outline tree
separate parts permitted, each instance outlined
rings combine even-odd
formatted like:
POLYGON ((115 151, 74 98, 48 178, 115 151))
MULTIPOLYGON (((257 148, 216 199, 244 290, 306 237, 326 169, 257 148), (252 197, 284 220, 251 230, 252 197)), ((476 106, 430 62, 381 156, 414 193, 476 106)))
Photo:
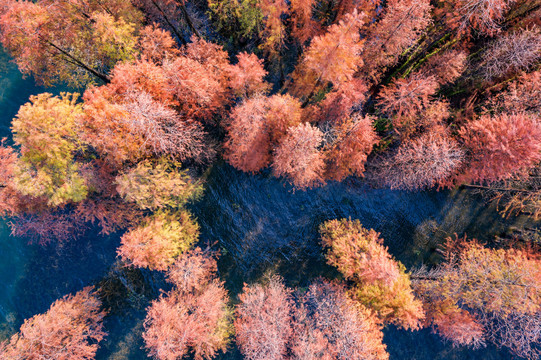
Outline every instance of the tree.
POLYGON ((502 19, 511 6, 517 0, 454 0, 451 3, 454 11, 449 14, 448 23, 451 27, 456 28, 461 32, 467 32, 471 28, 475 29, 486 35, 492 36, 500 31, 498 21, 502 19))
POLYGON ((379 322, 369 310, 356 304, 348 298, 344 286, 318 281, 310 286, 308 292, 302 296, 301 303, 295 313, 294 333, 291 343, 292 359, 301 360, 321 359, 330 360, 366 360, 372 359, 384 360, 389 358, 383 343, 383 335, 379 322))
POLYGON ((0 217, 12 217, 23 212, 32 202, 30 197, 22 195, 17 189, 16 179, 15 175, 19 159, 17 154, 13 148, 9 146, 5 146, 5 139, 2 139, 0 145, 0 179, 2 179, 0 183, 0 217))
POLYGON ((354 78, 341 84, 325 95, 325 98, 319 103, 313 104, 306 108, 306 113, 303 117, 310 122, 316 122, 322 124, 328 123, 333 124, 338 124, 347 120, 352 114, 355 107, 360 105, 365 100, 367 89, 362 79, 358 78, 354 78))
POLYGON ((98 2, 91 0, 82 0, 77 2, 67 1, 41 0, 37 2, 25 1, 10 1, 7 11, 0 17, 1 41, 15 59, 20 70, 26 74, 32 74, 41 82, 47 85, 57 82, 65 82, 73 86, 80 86, 96 80, 108 82, 107 72, 118 62, 132 59, 136 53, 137 29, 142 19, 140 14, 129 4, 115 4, 121 2, 113 0, 98 2))
MULTIPOLYGON (((120 86, 116 82, 109 86, 93 88, 86 91, 84 97, 85 116, 80 118, 80 122, 82 137, 112 164, 120 164, 139 160, 150 155, 171 155, 179 160, 194 159, 199 161, 212 156, 213 150, 205 145, 205 138, 206 134, 199 123, 183 117, 170 107, 156 99, 149 93, 137 90, 120 94, 115 93, 114 88, 120 86)), ((152 84, 153 88, 161 84, 152 84)), ((152 77, 152 71, 148 75, 152 77)))
POLYGON ((541 352, 533 345, 541 339, 541 324, 539 317, 541 306, 541 262, 538 255, 528 250, 504 249, 490 249, 482 246, 474 240, 468 242, 464 239, 448 240, 445 263, 431 270, 422 269, 413 275, 415 290, 427 305, 428 322, 436 326, 438 331, 442 331, 443 335, 455 343, 479 346, 488 340, 500 346, 506 346, 517 355, 529 358, 537 358, 541 352), (466 338, 459 328, 468 329, 466 338), (451 321, 457 322, 447 328, 451 321))
POLYGON ((393 189, 415 190, 424 189, 428 189, 437 186, 442 187, 450 184, 452 177, 457 174, 464 164, 465 156, 465 151, 461 148, 456 140, 454 140, 444 133, 440 134, 434 133, 426 133, 417 138, 403 143, 392 157, 383 160, 379 166, 381 169, 378 174, 379 181, 393 189))
POLYGON ((541 160, 541 126, 535 117, 523 113, 511 114, 502 113, 494 116, 484 115, 477 120, 471 121, 459 130, 459 134, 465 147, 469 150, 470 154, 464 174, 458 180, 490 183, 501 179, 505 179, 524 172, 532 167, 541 160))
POLYGON ((217 270, 217 262, 208 252, 204 251, 197 247, 177 259, 167 271, 167 280, 175 286, 180 291, 185 293, 196 292, 200 291, 216 277, 217 270))
POLYGON ((219 351, 225 351, 231 334, 231 311, 228 306, 229 297, 223 283, 217 280, 215 261, 197 249, 192 252, 184 254, 173 267, 168 277, 177 287, 153 302, 147 310, 147 315, 145 319, 143 337, 150 356, 159 360, 173 360, 183 358, 190 350, 194 355, 195 360, 210 359, 214 358, 219 351), (191 265, 188 270, 183 265, 191 265), (196 274, 197 278, 191 278, 196 274))
POLYGON ((169 32, 162 29, 155 23, 147 26, 141 29, 138 45, 139 50, 143 59, 149 62, 157 64, 161 64, 164 60, 173 58, 179 56, 180 52, 175 41, 169 32))
POLYGON ((185 44, 186 41, 183 35, 184 31, 186 28, 196 36, 200 38, 200 34, 196 22, 189 13, 184 0, 134 0, 133 3, 142 8, 147 16, 152 21, 157 22, 170 29, 175 34, 179 41, 185 44))
POLYGON ((271 85, 263 80, 267 73, 263 66, 263 61, 253 54, 249 54, 245 52, 242 52, 237 55, 238 63, 231 67, 230 72, 230 81, 229 85, 232 89, 235 95, 246 99, 254 96, 258 94, 265 94, 271 85))
MULTIPOLYGON (((101 92, 113 101, 122 103, 122 99, 125 94, 138 93, 147 93, 151 95, 153 99, 163 105, 172 106, 176 104, 173 94, 168 83, 168 78, 162 64, 157 63, 147 60, 144 58, 131 62, 118 63, 113 69, 110 77, 111 82, 106 86, 99 87, 96 91, 101 92)), ((91 94, 92 89, 90 89, 85 92, 84 98, 86 103, 86 92, 91 94)), ((172 57, 169 61, 176 59, 176 57, 172 57)))
POLYGON ((78 219, 86 223, 97 223, 101 228, 101 233, 107 235, 119 230, 132 226, 138 223, 143 216, 143 210, 129 202, 125 202, 123 198, 119 195, 115 181, 116 176, 118 175, 117 170, 103 159, 96 159, 86 163, 81 166, 81 174, 85 180, 89 190, 89 196, 83 201, 78 203, 71 217, 78 219))
POLYGON ((121 245, 117 251, 122 260, 135 267, 143 267, 155 270, 167 270, 179 255, 189 250, 197 242, 199 235, 199 225, 195 222, 187 211, 179 209, 176 213, 160 211, 143 219, 140 225, 130 230, 121 237, 121 245))
POLYGON ((499 112, 505 112, 509 113, 516 112, 525 112, 532 113, 532 115, 541 115, 541 71, 536 71, 530 73, 524 74, 518 79, 510 84, 507 91, 498 93, 491 99, 490 104, 499 112))
POLYGON ((177 110, 183 117, 190 118, 207 122, 229 102, 229 97, 226 78, 212 69, 215 65, 211 63, 204 64, 188 57, 181 56, 170 62, 165 62, 163 67, 167 78, 168 83, 167 88, 174 97, 177 110))
POLYGON ((378 141, 378 137, 372 125, 372 118, 368 116, 362 117, 357 114, 343 122, 339 123, 332 131, 335 138, 326 145, 326 164, 327 162, 325 177, 329 179, 340 181, 349 176, 354 174, 359 176, 363 176, 368 155, 371 153, 373 147, 378 141))
POLYGON ((272 145, 276 146, 287 133, 289 129, 301 123, 301 104, 298 99, 286 94, 287 95, 274 95, 266 99, 266 109, 265 120, 269 133, 272 145))
POLYGON ((264 26, 260 35, 262 37, 263 41, 260 47, 268 54, 270 58, 275 58, 280 56, 280 50, 284 43, 285 33, 285 26, 282 20, 283 15, 288 14, 289 10, 288 6, 285 0, 259 0, 259 6, 263 18, 264 26))
POLYGON ((260 0, 209 0, 209 6, 211 13, 210 15, 216 24, 217 29, 231 37, 235 40, 244 41, 249 40, 255 37, 262 26, 263 28, 263 15, 260 6, 260 0))
POLYGON ((212 149, 206 146, 204 139, 206 134, 199 123, 188 119, 182 118, 172 109, 152 99, 151 95, 146 93, 135 93, 126 95, 127 102, 123 106, 128 116, 127 122, 131 128, 132 136, 137 137, 141 137, 146 141, 148 150, 154 154, 158 154, 171 155, 180 159, 185 159, 189 158, 199 160, 212 155, 212 149))
POLYGON ((225 153, 224 155, 228 162, 236 168, 246 172, 250 172, 254 173, 267 166, 271 160, 271 150, 270 135, 267 129, 265 116, 266 112, 265 105, 266 97, 254 97, 243 102, 232 110, 230 123, 226 127, 228 135, 226 142, 224 143, 225 153))
POLYGON ((306 42, 322 32, 322 26, 315 20, 313 14, 317 3, 313 0, 294 0, 290 2, 290 10, 292 22, 292 36, 296 38, 302 46, 306 43, 306 42))
POLYGON ((323 176, 324 166, 323 153, 319 148, 323 140, 323 134, 318 128, 314 127, 307 123, 303 123, 288 129, 286 135, 275 150, 272 166, 273 172, 276 176, 285 176, 295 186, 299 188, 308 188, 324 183, 323 176))
POLYGON ((126 203, 118 196, 110 197, 103 195, 95 195, 90 198, 77 204, 73 214, 69 217, 78 219, 79 222, 96 224, 101 228, 100 233, 104 235, 109 235, 115 232, 135 225, 139 223, 144 214, 144 212, 130 203, 126 203))
POLYGON ((236 318, 234 323, 237 343, 242 353, 247 360, 280 360, 285 358, 288 344, 292 331, 292 317, 293 303, 291 297, 291 290, 287 289, 280 278, 275 276, 271 278, 267 285, 245 285, 243 291, 239 296, 240 303, 236 310, 236 318))
POLYGON ((16 166, 15 175, 16 189, 24 195, 35 197, 45 196, 49 205, 56 206, 70 201, 77 202, 83 200, 87 195, 87 189, 74 158, 76 151, 81 149, 82 145, 77 136, 76 127, 77 120, 83 113, 82 106, 76 103, 77 99, 77 94, 62 93, 60 97, 54 97, 47 92, 30 98, 31 102, 22 106, 12 123, 15 144, 21 146, 21 157, 16 166))
POLYGON ((145 160, 137 164, 137 166, 124 172, 117 176, 116 180, 118 193, 127 201, 136 203, 139 208, 145 210, 155 210, 166 207, 173 208, 180 208, 189 201, 194 199, 201 195, 202 191, 202 187, 199 183, 193 182, 186 172, 186 170, 180 170, 181 164, 166 158, 161 158, 155 161, 145 160))
POLYGON ((424 77, 434 76, 440 86, 447 84, 452 83, 460 77, 466 68, 467 64, 467 54, 465 51, 449 50, 430 57, 422 66, 419 72, 424 74, 424 77))
POLYGON ((99 343, 106 334, 103 330, 102 321, 106 313, 100 310, 101 304, 93 291, 92 287, 87 287, 73 295, 68 295, 52 304, 49 310, 44 314, 39 314, 25 321, 21 327, 20 332, 12 336, 9 341, 0 344, 0 356, 4 359, 24 359, 33 360, 44 359, 67 360, 87 360, 94 359, 99 343))
POLYGON ((228 138, 224 146, 226 150, 225 156, 233 166, 244 171, 256 172, 265 167, 270 163, 272 156, 272 148, 276 147, 285 136, 289 128, 299 124, 301 120, 301 105, 298 100, 288 95, 274 95, 270 97, 258 96, 248 99, 233 109, 230 122, 227 126, 228 138))
POLYGON ((389 322, 406 329, 418 329, 424 316, 421 302, 414 297, 411 287, 410 279, 402 264, 393 259, 379 237, 379 233, 363 228, 359 221, 343 219, 327 221, 320 226, 320 230, 323 246, 328 249, 326 256, 328 264, 336 267, 346 278, 355 284, 355 288, 350 291, 352 298, 371 309, 375 310, 380 318, 385 322, 389 322))
POLYGON ((363 66, 359 71, 368 83, 377 83, 382 74, 391 66, 395 65, 403 51, 417 40, 421 34, 431 21, 430 17, 431 7, 429 0, 392 0, 387 2, 381 13, 380 18, 368 31, 362 53, 363 66))
POLYGON ((400 134, 405 137, 409 136, 416 130, 419 125, 422 114, 429 108, 432 97, 436 92, 439 86, 434 76, 425 77, 421 74, 414 74, 405 79, 400 79, 396 80, 390 85, 383 88, 379 95, 379 105, 382 111, 392 119, 394 129, 400 134))
POLYGON ((326 87, 329 82, 338 87, 343 83, 352 79, 353 75, 362 64, 359 55, 362 49, 363 43, 360 39, 359 32, 364 20, 364 14, 355 12, 347 16, 337 24, 331 25, 325 34, 314 38, 305 52, 303 58, 293 74, 293 84, 291 91, 295 96, 302 97, 307 101, 318 91, 326 87))
POLYGON ((57 211, 47 208, 36 211, 17 214, 10 224, 12 235, 28 239, 30 243, 37 243, 44 245, 54 241, 62 243, 73 239, 84 232, 84 222, 76 217, 61 211, 57 211))
POLYGON ((468 346, 476 349, 486 346, 485 333, 486 329, 467 311, 460 308, 449 301, 447 304, 439 303, 434 306, 427 306, 427 313, 432 322, 432 326, 444 339, 449 341, 455 346, 468 346))
POLYGON ((481 71, 485 80, 489 81, 511 75, 520 71, 529 69, 536 64, 541 57, 541 30, 536 27, 510 33, 500 37, 487 47, 483 55, 483 65, 481 71))

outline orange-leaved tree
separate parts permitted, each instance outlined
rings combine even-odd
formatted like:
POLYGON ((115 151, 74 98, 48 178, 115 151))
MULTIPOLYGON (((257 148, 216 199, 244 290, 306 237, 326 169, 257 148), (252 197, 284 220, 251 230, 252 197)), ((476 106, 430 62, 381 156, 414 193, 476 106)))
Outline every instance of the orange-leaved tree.
POLYGON ((415 290, 424 301, 427 313, 427 320, 444 337, 456 344, 478 347, 489 341, 499 346, 505 346, 518 356, 528 358, 538 358, 541 354, 537 345, 541 339, 541 260, 538 254, 530 250, 508 249, 492 249, 484 247, 474 240, 466 241, 466 238, 453 240, 449 238, 447 243, 446 262, 431 270, 421 269, 412 275, 415 290))
POLYGON ((343 220, 331 220, 321 224, 320 231, 323 245, 328 249, 326 256, 328 263, 336 267, 344 276, 348 280, 352 281, 354 286, 350 291, 350 296, 355 300, 375 311, 384 322, 395 324, 406 329, 419 329, 424 317, 424 313, 421 302, 414 297, 409 276, 405 271, 405 267, 399 262, 394 260, 383 245, 378 233, 371 229, 367 230, 356 220, 341 219, 343 220))
POLYGON ((117 62, 133 59, 137 53, 137 33, 142 21, 142 14, 128 2, 116 0, 99 1, 84 0, 75 2, 66 0, 14 1, 9 0, 6 11, 0 17, 0 39, 3 45, 14 58, 23 73, 31 74, 47 86, 57 82, 65 82, 74 86, 82 86, 90 82, 101 81, 108 82, 108 72, 117 62))
POLYGON ((326 170, 325 177, 329 179, 340 181, 351 175, 363 176, 368 155, 372 152, 373 147, 378 141, 378 137, 372 125, 372 117, 356 114, 345 120, 338 123, 332 130, 334 138, 325 145, 326 157, 326 170))
POLYGON ((94 360, 99 343, 106 334, 103 330, 102 321, 106 313, 101 310, 101 303, 93 291, 93 287, 87 287, 73 295, 68 295, 52 304, 46 313, 37 315, 25 321, 21 327, 20 332, 12 336, 9 341, 0 344, 0 357, 7 360, 24 359, 34 360, 41 359, 70 360, 94 360))
POLYGON ((199 226, 187 211, 183 210, 173 212, 159 211, 143 219, 137 227, 131 229, 122 236, 121 240, 121 244, 117 251, 119 256, 130 265, 164 271, 170 266, 178 256, 187 251, 197 242, 199 235, 199 226))
POLYGON ((362 63, 359 56, 364 43, 360 40, 359 30, 364 21, 364 14, 354 11, 338 23, 330 26, 325 34, 316 37, 311 41, 293 75, 293 82, 291 89, 293 94, 308 101, 319 91, 331 83, 336 87, 352 79, 354 74, 362 63))
POLYGON ((172 290, 153 301, 148 309, 144 325, 143 339, 151 357, 160 360, 171 360, 183 358, 189 353, 193 353, 194 358, 198 360, 214 358, 218 352, 226 350, 232 330, 231 322, 232 312, 228 305, 229 297, 223 283, 218 280, 216 274, 216 261, 207 253, 203 252, 198 248, 188 253, 183 254, 171 268, 167 278, 175 285, 172 290))

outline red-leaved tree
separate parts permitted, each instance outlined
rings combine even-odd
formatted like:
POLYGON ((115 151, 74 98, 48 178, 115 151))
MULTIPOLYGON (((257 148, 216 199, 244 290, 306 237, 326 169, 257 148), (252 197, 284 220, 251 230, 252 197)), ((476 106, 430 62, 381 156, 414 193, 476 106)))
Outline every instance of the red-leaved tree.
POLYGON ((534 28, 517 31, 506 34, 500 37, 487 47, 483 55, 482 74, 485 80, 489 81, 511 75, 520 71, 531 69, 538 61, 541 57, 541 29, 535 26, 534 28))
POLYGON ((307 188, 315 186, 324 182, 323 177, 324 166, 323 153, 319 148, 323 140, 323 133, 317 128, 307 123, 304 123, 288 129, 287 134, 276 149, 274 155, 272 167, 275 175, 285 177, 298 188, 307 188))
POLYGON ((237 306, 236 313, 235 327, 237 343, 246 360, 283 360, 287 354, 287 347, 292 331, 292 316, 293 304, 291 298, 291 291, 284 286, 281 279, 273 276, 266 285, 245 285, 243 293, 239 295, 240 304, 237 306))
POLYGON ((225 157, 235 167, 244 171, 256 172, 268 165, 272 158, 272 149, 281 142, 289 128, 300 123, 301 119, 301 105, 298 100, 288 95, 275 95, 270 97, 258 96, 248 99, 233 109, 230 121, 226 128, 228 132, 228 138, 224 146, 226 150, 225 157))
POLYGON ((349 299, 343 286, 322 281, 318 281, 310 286, 308 292, 301 297, 301 302, 295 313, 294 329, 291 347, 293 355, 291 359, 300 360, 311 360, 315 359, 334 360, 385 360, 390 357, 383 342, 383 336, 380 323, 373 314, 363 306, 359 306, 349 299))
POLYGON ((500 31, 499 21, 501 21, 510 7, 517 0, 452 0, 451 5, 453 10, 448 15, 447 19, 448 23, 451 27, 456 28, 461 32, 467 32, 472 28, 490 36, 494 35, 500 31))
POLYGON ((232 312, 228 306, 229 297, 223 283, 218 280, 216 274, 216 264, 214 259, 209 258, 209 254, 198 249, 183 255, 172 268, 168 278, 175 286, 172 290, 150 304, 144 324, 143 339, 151 357, 158 360, 179 360, 191 352, 196 360, 212 359, 221 351, 225 351, 231 334, 231 318, 232 312))
POLYGON ((477 120, 472 121, 460 129, 459 133, 465 146, 470 153, 466 168, 463 175, 459 177, 459 181, 467 181, 491 183, 498 180, 505 179, 524 172, 532 167, 541 160, 541 125, 536 117, 524 113, 508 114, 503 113, 495 116, 483 115, 477 120))
POLYGON ((419 125, 422 114, 429 106, 431 98, 435 93, 438 87, 438 83, 433 75, 426 77, 421 74, 414 74, 405 79, 399 79, 394 81, 391 85, 384 87, 379 96, 379 103, 381 110, 391 118, 395 130, 403 136, 408 136, 415 131, 419 125))
POLYGON ((47 359, 64 360, 89 360, 94 359, 99 343, 106 334, 103 330, 102 321, 106 313, 100 310, 101 303, 96 297, 92 287, 87 287, 73 295, 68 295, 52 304, 50 308, 46 313, 37 315, 25 321, 21 327, 20 332, 12 336, 9 341, 0 344, 0 358, 8 360, 26 359, 31 360, 47 359))
POLYGON ((352 175, 363 176, 368 155, 371 153, 373 146, 378 142, 378 137, 372 125, 372 118, 368 116, 363 117, 358 114, 338 124, 331 130, 333 138, 326 146, 326 169, 325 178, 340 181, 346 177, 352 175))
POLYGON ((431 6, 429 0, 392 0, 384 2, 386 6, 382 9, 379 21, 375 22, 368 32, 362 54, 363 66, 361 70, 362 76, 369 82, 377 82, 386 69, 395 64, 403 51, 418 39, 422 32, 431 22, 430 16, 431 6))

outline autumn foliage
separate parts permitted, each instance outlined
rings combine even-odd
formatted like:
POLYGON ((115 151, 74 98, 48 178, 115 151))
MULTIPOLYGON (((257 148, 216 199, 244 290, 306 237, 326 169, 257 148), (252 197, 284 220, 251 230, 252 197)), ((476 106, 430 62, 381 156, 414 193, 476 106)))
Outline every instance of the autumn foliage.
POLYGON ((186 170, 181 170, 181 164, 164 158, 161 158, 154 162, 146 160, 138 163, 135 168, 129 169, 117 176, 116 181, 118 194, 129 202, 133 202, 141 209, 155 210, 167 207, 172 208, 179 208, 186 204, 188 201, 196 199, 202 192, 202 188, 200 184, 196 183, 186 174, 186 170))
POLYGON ((281 360, 287 355, 287 345, 292 332, 291 324, 293 305, 291 294, 291 290, 286 288, 280 278, 272 277, 267 285, 245 285, 243 292, 239 297, 240 303, 236 309, 235 330, 237 343, 244 357, 249 360, 281 360))
POLYGON ((106 334, 103 330, 102 321, 106 313, 100 309, 101 305, 91 287, 87 287, 73 295, 68 295, 52 304, 50 308, 46 313, 37 315, 25 321, 21 327, 20 332, 12 336, 9 341, 0 344, 0 356, 5 360, 27 359, 31 360, 46 359, 69 360, 89 360, 94 359, 99 343, 106 334))
POLYGON ((61 81, 78 87, 94 81, 107 81, 107 73, 118 61, 131 60, 136 52, 137 30, 142 20, 142 14, 129 3, 107 0, 98 5, 95 1, 85 0, 80 2, 43 0, 35 2, 29 1, 10 1, 8 8, 0 18, 1 42, 14 56, 19 67, 23 73, 34 75, 39 81, 47 85, 61 81))
POLYGON ((494 181, 511 177, 527 170, 541 160, 541 127, 535 117, 522 113, 502 114, 494 116, 485 115, 461 128, 459 132, 465 147, 469 150, 470 154, 465 172, 465 177, 469 181, 490 183, 494 181))
POLYGON ((343 285, 318 279, 304 292, 298 291, 294 293, 283 285, 282 279, 274 275, 266 283, 246 286, 240 297, 241 303, 237 307, 237 317, 235 324, 238 345, 246 359, 280 359, 289 358, 298 360, 319 359, 337 360, 356 359, 389 359, 382 341, 381 323, 370 310, 350 299, 343 285))
POLYGON ((431 133, 426 133, 415 139, 402 145, 392 157, 382 160, 378 167, 380 167, 378 176, 384 184, 393 189, 402 189, 409 190, 428 189, 435 186, 442 187, 446 186, 452 183, 452 176, 457 173, 464 163, 465 157, 465 152, 460 146, 457 141, 445 134, 439 135, 435 135, 431 133))
POLYGON ((425 303, 427 310, 427 318, 443 336, 457 344, 468 345, 476 347, 484 345, 486 341, 507 347, 518 356, 532 358, 539 356, 539 351, 534 344, 540 340, 539 331, 541 324, 538 316, 541 304, 541 264, 538 255, 527 250, 503 249, 496 250, 483 247, 478 242, 459 239, 452 242, 449 238, 448 249, 455 249, 447 252, 447 261, 435 269, 421 271, 414 276, 414 287, 425 303), (530 321, 523 322, 529 317, 530 321))
POLYGON ((488 35, 493 35, 500 31, 500 22, 510 7, 517 0, 455 0, 451 2, 454 11, 450 14, 448 22, 451 27, 457 27, 462 32, 470 31, 472 28, 488 35))
POLYGON ((320 130, 307 123, 305 123, 289 129, 286 136, 278 148, 276 149, 273 164, 273 172, 278 176, 284 176, 297 187, 302 188, 312 187, 318 185, 324 181, 323 176, 324 166, 323 155, 319 147, 323 140, 323 135, 320 130))
POLYGON ((232 165, 244 171, 256 172, 269 165, 273 156, 272 149, 277 146, 285 136, 288 129, 300 123, 301 119, 301 105, 299 101, 288 95, 275 95, 271 97, 256 96, 245 101, 233 109, 230 122, 227 127, 229 138, 224 145, 226 151, 225 155, 232 165))
POLYGON ((209 258, 209 254, 197 249, 192 252, 184 254, 173 267, 169 275, 169 279, 175 286, 172 290, 153 302, 147 311, 147 316, 144 323, 145 330, 143 334, 143 339, 151 357, 160 360, 173 360, 182 358, 190 352, 197 360, 214 358, 217 353, 226 349, 231 331, 230 319, 231 312, 228 306, 228 294, 223 285, 216 277, 216 264, 214 259, 209 258))
POLYGON ((359 221, 343 220, 330 220, 321 225, 320 230, 323 246, 329 249, 326 256, 328 264, 335 266, 343 275, 346 279, 352 281, 356 286, 350 291, 353 299, 375 310, 383 321, 393 323, 406 329, 418 329, 424 317, 424 312, 420 301, 415 298, 412 291, 409 277, 403 265, 392 258, 387 249, 382 244, 382 240, 377 232, 363 228, 359 221))
POLYGON ((302 360, 316 359, 357 360, 387 360, 389 356, 382 342, 383 338, 379 322, 369 310, 349 299, 343 286, 321 281, 312 284, 306 294, 302 296, 300 304, 295 312, 294 331, 292 345, 293 359, 302 360))
POLYGON ((438 87, 438 83, 435 77, 431 76, 427 77, 421 76, 412 76, 406 79, 400 79, 391 85, 383 89, 380 95, 380 106, 383 112, 392 119, 393 125, 397 132, 405 136, 409 135, 422 125, 423 118, 426 110, 430 108, 431 98, 435 93, 438 87))
POLYGON ((187 211, 182 210, 177 212, 158 212, 143 219, 140 225, 131 229, 122 236, 121 245, 118 249, 118 253, 121 258, 129 264, 138 267, 145 267, 156 270, 166 270, 174 261, 179 255, 187 251, 197 242, 199 234, 199 226, 187 211))
POLYGON ((362 72, 364 78, 369 82, 377 81, 385 70, 397 62, 401 53, 417 39, 423 31, 431 22, 430 15, 431 8, 430 1, 426 0, 393 0, 387 2, 387 6, 384 8, 377 26, 373 26, 369 29, 362 54, 364 61, 362 72))
POLYGON ((74 161, 74 153, 82 147, 77 137, 76 126, 76 118, 82 114, 81 104, 76 104, 77 95, 64 94, 60 97, 54 97, 47 93, 30 98, 31 102, 22 106, 12 124, 15 144, 21 146, 21 156, 15 170, 16 178, 16 187, 20 193, 34 197, 46 197, 49 204, 54 206, 71 201, 77 202, 85 198, 87 194, 87 188, 82 178, 78 172, 78 166, 74 161))
POLYGON ((362 117, 357 115, 347 119, 335 127, 335 138, 325 145, 326 149, 326 178, 341 181, 346 177, 352 175, 363 176, 368 156, 371 152, 374 146, 378 141, 378 137, 373 128, 371 116, 362 117))
POLYGON ((359 56, 362 49, 362 43, 359 36, 359 30, 363 23, 364 14, 355 12, 347 16, 337 24, 330 26, 325 34, 315 37, 311 42, 304 55, 301 63, 296 71, 293 75, 294 83, 292 93, 300 97, 309 98, 320 88, 325 86, 329 82, 337 86, 351 79, 358 68, 363 62, 359 56))
POLYGON ((518 32, 506 34, 496 40, 485 52, 483 58, 483 76, 488 80, 492 80, 496 78, 500 78, 507 75, 516 73, 522 70, 527 70, 533 66, 541 56, 541 32, 539 28, 525 29, 525 30, 518 32))
MULTIPOLYGON (((142 334, 148 355, 156 359, 211 359, 226 351, 234 332, 239 352, 248 360, 387 360, 382 330, 388 323, 408 331, 430 326, 451 344, 478 348, 490 343, 510 349, 515 356, 540 358, 541 314, 539 238, 517 249, 484 247, 475 241, 449 242, 442 265, 410 271, 392 256, 377 232, 363 227, 358 220, 328 220, 319 228, 326 261, 341 273, 334 281, 308 279, 296 290, 277 275, 264 276, 230 299, 212 252, 195 248, 200 240, 212 243, 209 221, 201 228, 187 207, 202 199, 205 178, 215 176, 213 168, 222 158, 233 167, 256 176, 277 178, 292 185, 288 190, 303 190, 349 179, 336 189, 367 189, 375 187, 412 191, 470 186, 496 197, 506 216, 520 212, 536 220, 541 216, 540 34, 539 1, 497 0, 211 0, 204 2, 177 0, 0 0, 0 43, 24 75, 32 75, 39 85, 63 84, 81 93, 38 94, 21 106, 11 124, 12 138, 0 142, 0 215, 8 219, 13 235, 42 243, 70 241, 95 224, 105 236, 119 231, 118 263, 152 276, 162 271, 171 287, 150 303, 142 334)), ((47 313, 26 320, 19 333, 0 345, 0 357, 8 359, 92 359, 105 333, 101 324, 105 315, 91 287, 55 302, 47 313)))

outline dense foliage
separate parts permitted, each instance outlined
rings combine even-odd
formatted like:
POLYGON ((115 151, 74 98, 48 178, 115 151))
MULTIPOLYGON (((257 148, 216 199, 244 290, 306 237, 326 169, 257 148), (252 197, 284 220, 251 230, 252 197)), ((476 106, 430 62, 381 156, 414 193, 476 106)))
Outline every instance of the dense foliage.
MULTIPOLYGON (((68 241, 95 223, 104 235, 120 231, 119 265, 164 272, 173 288, 149 304, 142 337, 149 355, 157 359, 210 359, 227 350, 233 333, 239 350, 247 360, 312 359, 388 359, 381 330, 390 323, 408 331, 429 326, 454 344, 478 348, 490 342, 510 349, 515 355, 533 359, 541 356, 541 262, 538 248, 523 238, 520 247, 495 248, 465 239, 449 243, 440 265, 410 271, 392 256, 376 231, 364 228, 358 220, 339 219, 324 221, 319 230, 327 262, 341 273, 336 279, 317 279, 304 289, 289 288, 277 274, 265 277, 230 297, 211 251, 200 249, 198 221, 187 209, 203 195, 206 170, 221 158, 240 171, 285 179, 294 191, 323 186, 330 182, 365 177, 364 185, 414 191, 475 186, 499 201, 504 215, 524 214, 536 220, 541 217, 541 74, 541 2, 537 0, 129 0, 7 0, 0 2, 0 41, 24 75, 32 75, 40 85, 62 84, 82 93, 38 94, 20 107, 11 127, 13 138, 0 143, 0 216, 9 217, 13 233, 43 243, 68 241)), ((7 359, 92 359, 104 334, 101 322, 106 313, 89 287, 55 302, 48 312, 25 321, 19 333, 0 345, 0 356, 7 359)))

